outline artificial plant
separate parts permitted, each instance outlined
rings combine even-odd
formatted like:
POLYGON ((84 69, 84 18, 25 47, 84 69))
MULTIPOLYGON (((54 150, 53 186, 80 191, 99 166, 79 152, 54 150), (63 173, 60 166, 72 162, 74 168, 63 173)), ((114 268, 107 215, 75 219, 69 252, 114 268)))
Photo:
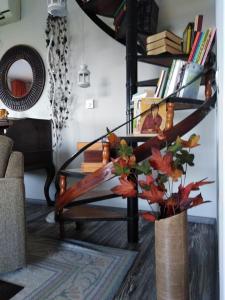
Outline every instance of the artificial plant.
POLYGON ((211 183, 205 179, 199 181, 186 184, 187 167, 194 167, 194 154, 191 152, 192 148, 199 146, 200 135, 192 134, 188 140, 184 140, 178 137, 175 142, 168 147, 164 152, 156 148, 151 148, 151 156, 146 160, 141 163, 137 164, 136 159, 133 153, 133 148, 127 144, 125 140, 118 141, 112 133, 109 137, 109 143, 118 145, 118 153, 119 157, 113 161, 115 175, 119 176, 120 184, 111 189, 113 192, 123 197, 139 197, 147 200, 152 211, 142 214, 145 219, 152 221, 172 216, 193 207, 210 201, 204 201, 201 193, 192 197, 190 192, 199 190, 200 186, 211 183), (159 212, 154 211, 152 204, 158 204, 159 208, 159 212), (181 181, 178 187, 175 191, 174 182, 181 181), (142 174, 146 177, 143 179, 138 180, 138 176, 142 174))

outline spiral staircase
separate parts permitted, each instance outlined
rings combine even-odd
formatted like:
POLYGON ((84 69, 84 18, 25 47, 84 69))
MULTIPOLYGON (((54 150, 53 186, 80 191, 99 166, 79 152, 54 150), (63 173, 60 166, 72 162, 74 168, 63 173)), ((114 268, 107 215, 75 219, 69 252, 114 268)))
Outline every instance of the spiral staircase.
MULTIPOLYGON (((206 67, 207 70, 202 81, 205 86, 205 101, 194 99, 180 98, 172 96, 163 100, 167 103, 167 110, 170 106, 174 110, 192 109, 187 117, 177 124, 168 128, 164 133, 165 139, 161 140, 157 137, 148 138, 132 136, 132 111, 130 103, 133 94, 137 92, 137 88, 141 86, 155 86, 158 78, 145 81, 137 82, 137 69, 138 61, 153 64, 160 66, 169 67, 174 59, 187 59, 186 55, 177 55, 165 54, 154 56, 146 56, 143 46, 144 35, 137 30, 137 1, 131 0, 127 0, 127 13, 126 11, 127 25, 126 36, 118 38, 115 31, 101 20, 101 16, 108 17, 112 17, 116 9, 122 0, 92 0, 86 1, 76 0, 81 9, 87 14, 89 18, 107 34, 119 42, 126 46, 127 100, 127 111, 126 122, 114 129, 115 131, 122 126, 127 125, 127 135, 123 137, 134 147, 134 152, 137 162, 144 160, 150 156, 150 150, 153 146, 161 149, 176 140, 177 136, 181 136, 185 134, 201 122, 214 107, 216 100, 216 91, 212 96, 212 84, 214 80, 214 73, 210 65, 212 65, 215 59, 212 54, 206 67)), ((126 215, 120 214, 114 210, 98 208, 86 204, 118 197, 108 190, 95 192, 95 188, 114 177, 112 170, 113 164, 110 162, 93 173, 85 174, 75 169, 69 169, 69 165, 73 161, 87 149, 95 143, 105 138, 107 134, 101 136, 85 146, 63 164, 58 172, 56 181, 59 193, 55 204, 56 218, 60 225, 60 232, 62 239, 64 236, 64 221, 91 221, 95 220, 104 221, 126 221, 128 230, 128 243, 134 243, 138 242, 138 198, 127 198, 127 211, 126 215), (67 188, 67 177, 75 177, 80 179, 74 183, 71 187, 67 188)))

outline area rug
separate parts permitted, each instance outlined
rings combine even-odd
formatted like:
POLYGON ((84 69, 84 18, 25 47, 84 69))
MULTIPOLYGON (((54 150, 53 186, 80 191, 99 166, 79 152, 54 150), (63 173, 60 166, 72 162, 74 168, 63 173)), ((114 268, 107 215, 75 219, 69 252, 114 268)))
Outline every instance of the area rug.
POLYGON ((18 300, 62 300, 66 299, 71 300, 108 300, 113 299, 122 282, 133 263, 137 253, 133 251, 119 249, 93 245, 83 242, 78 242, 71 240, 65 242, 36 237, 28 239, 28 263, 26 267, 15 272, 2 275, 0 279, 6 281, 25 287, 11 299, 18 300))

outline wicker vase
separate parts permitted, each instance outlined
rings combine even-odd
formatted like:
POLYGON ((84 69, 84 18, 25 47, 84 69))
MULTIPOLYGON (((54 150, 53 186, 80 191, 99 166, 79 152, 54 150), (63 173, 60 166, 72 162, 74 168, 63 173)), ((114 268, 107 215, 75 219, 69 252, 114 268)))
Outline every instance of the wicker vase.
POLYGON ((188 255, 187 232, 187 215, 186 211, 177 215, 164 219, 155 222, 155 248, 156 270, 156 278, 157 300, 189 300, 189 287, 188 264, 188 255))

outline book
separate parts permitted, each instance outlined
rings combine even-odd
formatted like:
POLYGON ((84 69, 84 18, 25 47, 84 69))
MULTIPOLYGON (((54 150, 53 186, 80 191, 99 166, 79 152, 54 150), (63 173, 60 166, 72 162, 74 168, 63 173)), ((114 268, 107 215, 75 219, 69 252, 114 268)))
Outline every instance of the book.
POLYGON ((168 79, 166 85, 165 91, 164 93, 164 97, 166 97, 170 84, 170 83, 172 76, 176 61, 175 59, 174 59, 170 68, 169 71, 168 79))
POLYGON ((202 31, 203 17, 203 15, 196 15, 194 23, 194 30, 195 32, 202 31))
POLYGON ((136 119, 137 120, 136 125, 134 128, 134 134, 139 135, 147 135, 158 134, 158 132, 165 129, 166 119, 166 103, 158 104, 161 100, 161 98, 143 98, 139 103, 138 109, 137 111, 134 107, 134 116, 136 116, 141 113, 145 112, 146 110, 150 109, 150 110, 141 116, 136 119))
POLYGON ((114 22, 113 24, 118 28, 120 25, 125 15, 126 11, 126 4, 124 4, 124 5, 121 9, 117 16, 114 18, 114 22))
POLYGON ((192 61, 195 62, 196 62, 196 59, 200 48, 201 44, 202 41, 204 36, 204 32, 201 32, 196 46, 195 50, 193 54, 192 61))
POLYGON ((210 34, 210 29, 206 29, 208 30, 204 33, 204 36, 200 46, 200 50, 199 51, 196 59, 196 63, 200 64, 200 63, 202 59, 203 54, 206 42, 207 39, 210 34))
POLYGON ((186 64, 186 61, 180 60, 175 60, 175 64, 173 72, 171 78, 167 91, 164 96, 166 97, 173 93, 176 89, 180 80, 180 76, 183 65, 186 64))
POLYGON ((209 42, 208 43, 207 47, 204 54, 203 58, 201 62, 201 65, 204 65, 210 50, 212 46, 215 39, 216 31, 216 29, 214 28, 211 33, 209 42))
POLYGON ((165 70, 162 70, 158 81, 157 83, 157 87, 155 92, 154 97, 158 97, 159 92, 163 81, 164 76, 166 72, 165 70))
POLYGON ((193 45, 188 59, 188 63, 190 61, 192 61, 195 51, 196 48, 199 41, 200 36, 201 32, 197 32, 196 36, 195 37, 193 45))
POLYGON ((183 53, 188 54, 190 53, 191 47, 192 34, 194 26, 194 23, 192 22, 190 22, 186 27, 183 34, 183 48, 182 46, 183 53))
POLYGON ((182 52, 181 51, 174 48, 170 46, 166 45, 149 51, 147 51, 147 55, 157 55, 162 53, 166 53, 167 52, 173 54, 182 54, 182 52))
POLYGON ((165 91, 167 82, 168 80, 169 75, 169 71, 168 68, 165 72, 165 74, 163 80, 158 96, 159 98, 163 98, 164 96, 165 91))
MULTIPOLYGON (((186 85, 188 83, 194 78, 202 72, 204 67, 203 66, 193 62, 188 62, 187 64, 186 62, 185 68, 184 75, 179 87, 186 85)), ((201 80, 201 78, 199 78, 188 86, 183 89, 179 92, 179 97, 190 98, 197 98, 201 80)))
POLYGON ((146 45, 146 50, 148 51, 164 46, 168 45, 169 46, 173 47, 173 48, 178 50, 181 51, 181 44, 178 44, 166 38, 164 38, 159 40, 158 40, 154 42, 150 43, 146 45))
POLYGON ((118 6, 113 15, 114 18, 116 18, 116 17, 119 13, 126 3, 126 0, 122 0, 124 1, 121 1, 120 5, 118 6))
POLYGON ((180 44, 181 46, 182 40, 182 39, 173 33, 169 31, 165 31, 158 33, 147 37, 146 42, 148 44, 164 38, 168 38, 168 39, 173 41, 177 44, 180 44))

